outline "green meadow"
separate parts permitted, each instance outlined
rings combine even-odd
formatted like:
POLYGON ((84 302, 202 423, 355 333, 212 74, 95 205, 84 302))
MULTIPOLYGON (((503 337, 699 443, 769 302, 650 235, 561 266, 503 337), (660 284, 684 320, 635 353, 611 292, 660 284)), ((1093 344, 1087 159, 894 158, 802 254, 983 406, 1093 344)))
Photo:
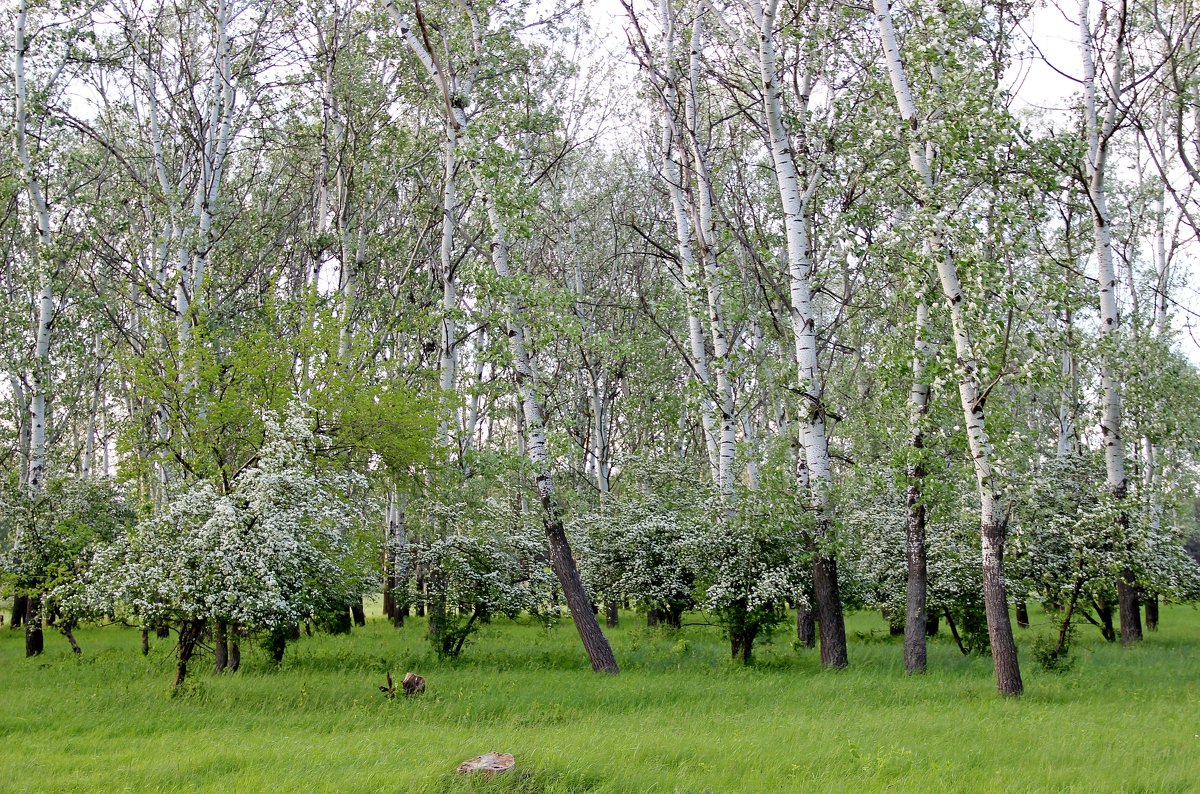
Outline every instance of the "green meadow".
POLYGON ((889 636, 877 614, 849 616, 851 668, 840 672, 821 671, 817 652, 794 648, 785 632, 757 648, 753 667, 732 664, 717 628, 693 624, 676 633, 646 629, 638 614, 623 614, 620 628, 608 630, 623 670, 616 678, 590 673, 569 620, 551 628, 499 620, 481 630, 458 661, 438 661, 425 637, 423 621, 412 620, 400 631, 378 618, 349 636, 317 636, 289 645, 284 663, 276 669, 256 643, 244 642, 242 671, 218 677, 211 673, 211 656, 198 660, 185 690, 171 694, 173 640, 153 640, 149 657, 141 656, 137 631, 119 627, 83 628, 76 633, 85 653, 76 659, 63 638, 49 630, 45 656, 26 660, 19 631, 0 630, 0 736, 7 756, 0 791, 423 792, 492 791, 550 792, 1023 791, 1200 792, 1200 613, 1189 607, 1164 608, 1161 628, 1134 649, 1105 643, 1091 627, 1079 626, 1074 666, 1065 673, 1042 672, 1033 661, 1029 643, 1048 623, 1018 633, 1027 695, 1015 701, 995 695, 988 657, 963 657, 945 632, 930 643, 930 673, 913 679, 903 675, 900 640, 889 636), (491 750, 513 753, 516 769, 491 781, 456 777, 457 763, 491 750), (388 672, 426 675, 429 691, 421 698, 388 700, 378 691, 388 672))

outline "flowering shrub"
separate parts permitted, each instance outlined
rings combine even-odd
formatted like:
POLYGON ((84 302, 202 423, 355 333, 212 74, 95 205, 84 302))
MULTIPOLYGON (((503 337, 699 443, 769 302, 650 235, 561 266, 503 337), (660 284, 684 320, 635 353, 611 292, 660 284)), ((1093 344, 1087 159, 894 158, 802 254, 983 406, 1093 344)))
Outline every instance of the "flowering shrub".
POLYGON ((424 572, 424 593, 414 590, 396 595, 401 600, 424 604, 430 617, 430 637, 440 657, 458 657, 468 638, 496 613, 514 617, 524 611, 551 619, 559 614, 554 596, 556 579, 549 569, 541 527, 532 516, 493 496, 473 505, 457 491, 458 498, 452 501, 430 500, 422 505, 423 519, 413 521, 415 538, 408 543, 417 567, 424 572))
POLYGON ((581 569, 590 593, 597 601, 612 602, 628 598, 663 616, 668 624, 678 628, 683 612, 694 604, 693 591, 695 576, 684 546, 688 516, 662 511, 640 498, 615 499, 597 511, 577 517, 571 531, 581 539, 573 544, 582 558, 581 569))
POLYGON ((366 516, 355 511, 346 496, 364 485, 359 476, 319 469, 313 459, 315 439, 305 414, 295 411, 280 421, 268 420, 266 439, 255 466, 238 473, 224 493, 207 480, 174 488, 163 507, 131 529, 96 547, 91 564, 80 581, 55 591, 65 609, 77 615, 124 614, 150 626, 171 621, 183 625, 215 620, 254 629, 272 629, 305 619, 330 601, 347 601, 376 586, 375 577, 357 564, 353 540, 364 527, 366 516))
MULTIPOLYGON (((30 597, 52 616, 65 611, 60 594, 76 589, 97 544, 107 543, 128 530, 136 517, 124 494, 109 482, 64 475, 49 478, 39 492, 33 493, 12 483, 0 490, 0 537, 9 545, 2 559, 5 587, 19 595, 30 597)), ((59 628, 74 642, 71 630, 76 618, 68 613, 59 628)), ((35 614, 30 630, 40 631, 41 614, 35 614)))

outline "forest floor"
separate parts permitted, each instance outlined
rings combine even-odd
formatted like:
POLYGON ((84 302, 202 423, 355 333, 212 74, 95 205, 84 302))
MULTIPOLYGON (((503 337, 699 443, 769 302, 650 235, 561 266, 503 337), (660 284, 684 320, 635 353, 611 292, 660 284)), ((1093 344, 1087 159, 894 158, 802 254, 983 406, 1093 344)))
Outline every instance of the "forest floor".
POLYGON ((272 667, 261 648, 246 642, 241 672, 216 678, 210 656, 197 659, 184 693, 171 696, 173 640, 155 640, 148 658, 140 655, 137 631, 118 627, 80 629, 83 657, 74 658, 62 637, 50 630, 43 657, 26 661, 20 631, 0 630, 0 741, 7 750, 0 791, 426 792, 489 791, 556 792, 1102 791, 1191 792, 1200 790, 1200 613, 1189 607, 1163 608, 1161 629, 1135 649, 1108 644, 1089 626, 1079 626, 1074 668, 1062 674, 1041 671, 1029 650, 1033 636, 1052 631, 1048 623, 1018 632, 1027 694, 1017 701, 996 696, 988 657, 963 657, 945 632, 930 643, 930 673, 916 678, 903 675, 900 638, 890 638, 877 614, 856 613, 849 618, 850 669, 823 673, 816 652, 794 648, 786 631, 757 649, 754 667, 732 664, 717 628, 691 625, 676 633, 645 629, 637 614, 622 614, 620 627, 609 632, 623 671, 617 678, 590 673, 569 619, 552 629, 501 620, 484 628, 456 662, 438 662, 417 619, 398 631, 378 617, 349 636, 320 636, 290 645, 282 668, 272 667), (492 750, 513 753, 517 768, 492 782, 456 778, 458 762, 492 750), (416 671, 429 679, 424 697, 389 701, 378 690, 388 672, 416 671))

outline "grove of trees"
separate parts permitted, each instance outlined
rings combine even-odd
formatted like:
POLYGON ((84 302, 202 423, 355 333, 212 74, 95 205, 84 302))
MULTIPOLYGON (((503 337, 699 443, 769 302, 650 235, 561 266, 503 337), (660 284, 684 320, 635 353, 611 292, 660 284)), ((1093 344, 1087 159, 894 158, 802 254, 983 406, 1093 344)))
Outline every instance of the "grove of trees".
POLYGON ((619 671, 602 625, 634 605, 653 623, 679 628, 686 611, 703 611, 727 633, 732 657, 750 663, 756 641, 795 618, 796 637, 832 669, 850 665, 843 612, 876 609, 903 638, 907 673, 926 670, 926 638, 944 625, 965 652, 990 653, 1002 695, 1023 692, 1014 630, 1038 603, 1055 623, 1037 661, 1065 665, 1076 629, 1132 644, 1157 627, 1159 603, 1200 600, 1197 509, 1200 377, 1183 332, 1200 313, 1186 279, 1200 240, 1200 5, 1194 0, 1058 0, 1048 9, 1020 0, 873 0, 870 4, 783 0, 624 0, 602 13, 586 3, 515 0, 283 0, 10 0, 1 19, 5 146, 0 151, 0 550, 0 586, 34 656, 51 626, 73 645, 79 621, 116 621, 177 635, 177 685, 204 641, 214 643, 217 671, 237 668, 241 642, 261 638, 278 660, 304 624, 341 632, 363 618, 363 597, 380 592, 397 628, 418 611, 439 654, 455 657, 494 614, 571 617, 593 670, 619 671), (1042 60, 1074 81, 1063 108, 1041 111, 1020 100, 1024 67, 1042 60), (1079 45, 1045 52, 1029 31, 1052 17, 1079 45))

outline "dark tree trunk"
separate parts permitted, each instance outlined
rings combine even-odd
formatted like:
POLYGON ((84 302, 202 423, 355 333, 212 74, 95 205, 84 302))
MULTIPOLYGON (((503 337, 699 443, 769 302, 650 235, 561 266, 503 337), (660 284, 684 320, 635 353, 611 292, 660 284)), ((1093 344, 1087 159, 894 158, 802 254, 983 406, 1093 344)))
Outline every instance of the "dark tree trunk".
POLYGON ((1143 635, 1141 621, 1138 590, 1134 582, 1133 572, 1126 568, 1117 579, 1118 602, 1119 606, 1121 639, 1122 644, 1129 644, 1142 641, 1143 635))
POLYGON ((1016 602, 1016 619, 1018 628, 1029 628, 1030 622, 1026 600, 1022 599, 1016 602))
POLYGON ((385 618, 393 619, 396 608, 394 601, 393 594, 394 582, 390 573, 383 594, 383 600, 382 613, 385 618))
POLYGON ((933 637, 938 635, 939 629, 939 615, 935 612, 927 612, 926 632, 927 637, 933 637))
POLYGON ((400 628, 404 625, 405 619, 410 615, 410 607, 406 604, 402 606, 398 605, 394 606, 392 617, 393 624, 395 628, 400 628))
POLYGON ((74 654, 79 655, 82 653, 81 649, 76 640, 73 633, 74 621, 63 621, 59 629, 70 645, 74 654))
POLYGON ((682 603, 669 602, 665 612, 665 618, 668 625, 673 629, 678 630, 682 628, 682 618, 686 608, 682 603))
POLYGON ((1056 657, 1060 656, 1066 651, 1070 633, 1071 622, 1084 581, 1082 558, 1073 588, 1059 632, 1055 653, 1056 657))
POLYGON ((282 664, 285 652, 287 639, 287 630, 282 628, 275 628, 269 636, 269 641, 268 650, 273 662, 277 665, 282 664))
POLYGON ((42 612, 42 601, 40 596, 29 596, 26 600, 26 607, 24 616, 25 638, 25 646, 26 658, 41 654, 44 649, 44 641, 42 623, 43 619, 42 612))
POLYGON ((813 581, 817 620, 821 627, 819 639, 822 666, 829 668, 839 669, 847 666, 848 662, 844 619, 838 586, 836 562, 833 558, 819 554, 813 564, 813 581))
MULTIPOLYGON (((562 588, 576 628, 594 671, 601 672, 618 673, 619 669, 613 652, 590 607, 590 602, 572 556, 569 544, 555 506, 548 497, 543 499, 544 526, 547 536, 552 567, 562 588)), ((548 477, 549 473, 541 473, 539 477, 548 477)))
POLYGON ((815 648, 817 638, 815 613, 798 600, 797 605, 797 621, 796 625, 797 641, 804 647, 810 649, 815 648))
POLYGON ((619 617, 617 601, 606 601, 605 607, 606 627, 610 628, 614 628, 618 626, 619 617))
POLYGON ((228 670, 231 672, 237 672, 240 667, 241 658, 240 653, 239 630, 235 627, 231 627, 229 634, 229 653, 228 670))
POLYGON ((170 637, 170 626, 164 623, 156 626, 156 637, 160 639, 166 639, 170 637))
POLYGON ((950 609, 946 606, 944 613, 952 636, 962 655, 969 655, 970 649, 965 646, 958 631, 950 609))
POLYGON ((1104 639, 1109 642, 1116 642, 1116 632, 1114 628, 1112 605, 1106 599, 1102 597, 1093 600, 1093 607, 1096 611, 1098 620, 1092 620, 1091 622, 1099 627, 1104 639))
POLYGON ((1157 595, 1152 595, 1144 600, 1145 612, 1145 626, 1148 631, 1158 631, 1159 613, 1159 601, 1157 595))
POLYGON ((1023 691, 1023 684, 1019 668, 1016 643, 1013 635, 1003 577, 1003 544, 1006 527, 1002 519, 982 525, 984 602, 997 688, 1003 696, 1020 696, 1023 691))
POLYGON ((360 596, 350 605, 354 625, 361 627, 366 626, 365 610, 363 600, 360 596))
POLYGON ((27 608, 27 597, 22 595, 16 595, 13 600, 13 604, 10 619, 10 629, 14 630, 22 626, 27 608))
POLYGON ((421 597, 417 600, 416 611, 417 617, 426 617, 426 603, 428 599, 428 590, 425 573, 425 569, 423 565, 416 566, 416 589, 421 597))
POLYGON ((219 674, 224 672, 228 665, 228 624, 224 621, 217 621, 214 630, 214 642, 215 658, 214 673, 219 674))
POLYGON ((742 661, 743 665, 750 665, 752 662, 752 650, 756 632, 754 631, 748 631, 743 638, 741 649, 742 661))
POLYGON ((178 657, 176 677, 172 687, 177 688, 184 683, 188 670, 188 665, 203 635, 205 624, 204 620, 183 620, 180 625, 177 651, 178 657))
POLYGON ((143 656, 148 656, 150 648, 149 637, 149 631, 147 628, 143 627, 141 631, 141 651, 143 656))
POLYGON ((646 614, 647 627, 652 628, 657 626, 659 622, 659 610, 655 607, 649 607, 646 614))
MULTIPOLYGON (((906 674, 917 674, 925 672, 927 665, 927 594, 926 509, 921 499, 921 486, 926 472, 922 465, 913 465, 908 468, 907 475, 906 563, 907 567, 906 598, 906 611, 904 627, 904 658, 906 674)), ((923 434, 918 431, 913 434, 912 446, 918 455, 924 446, 923 434)))

